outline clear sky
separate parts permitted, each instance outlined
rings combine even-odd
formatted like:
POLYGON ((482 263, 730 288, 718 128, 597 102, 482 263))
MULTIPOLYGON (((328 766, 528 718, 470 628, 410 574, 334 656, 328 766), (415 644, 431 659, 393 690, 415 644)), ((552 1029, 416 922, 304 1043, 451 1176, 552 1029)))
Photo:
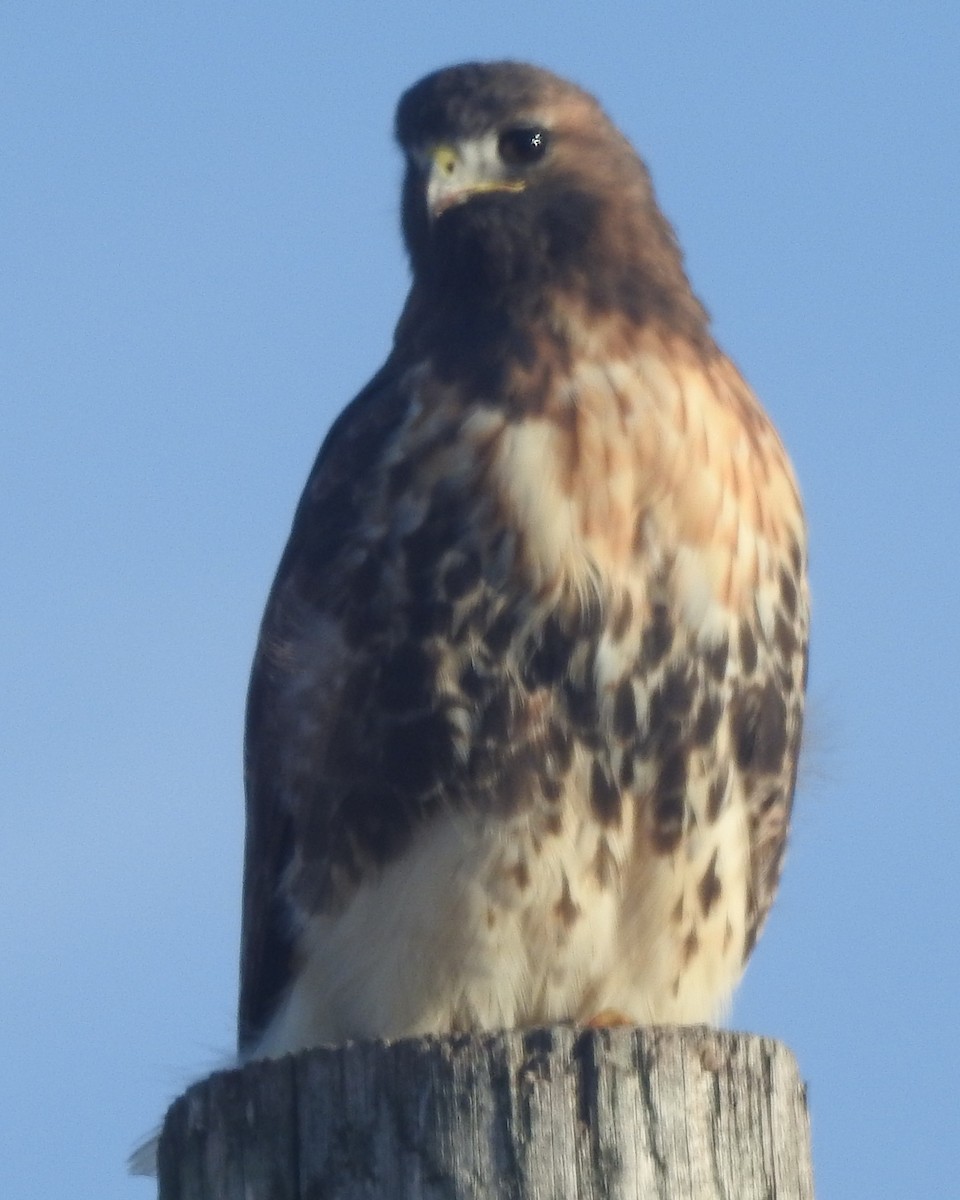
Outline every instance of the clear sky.
POLYGON ((318 3, 13 1, 0 10, 0 1002, 0 1195, 14 1199, 149 1197, 149 1185, 123 1177, 124 1156, 186 1082, 227 1059, 233 1042, 242 836, 241 727, 246 680, 260 613, 302 484, 327 425, 383 359, 407 284, 396 216, 400 161, 390 139, 393 104, 402 89, 428 70, 455 60, 509 56, 536 60, 592 89, 646 157, 720 339, 762 396, 793 455, 809 508, 814 599, 810 741, 782 894, 736 1001, 731 1024, 785 1039, 808 1080, 820 1198, 947 1196, 960 1174, 959 1015, 960 610, 960 6, 953 2, 710 3, 322 0, 318 3))

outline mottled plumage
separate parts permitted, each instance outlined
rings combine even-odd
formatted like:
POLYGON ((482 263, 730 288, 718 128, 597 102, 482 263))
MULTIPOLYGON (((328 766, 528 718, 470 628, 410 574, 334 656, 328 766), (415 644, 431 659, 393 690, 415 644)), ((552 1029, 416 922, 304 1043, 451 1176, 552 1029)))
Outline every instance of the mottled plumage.
POLYGON ((699 1021, 714 1018, 736 985, 777 888, 794 787, 805 683, 808 606, 804 523, 796 485, 780 440, 745 382, 714 342, 642 163, 589 95, 544 71, 516 63, 455 66, 424 79, 400 99, 396 130, 407 161, 402 221, 414 279, 387 363, 332 427, 308 481, 266 610, 250 688, 247 736, 247 831, 239 1037, 243 1056, 272 1055, 317 1042, 567 1020, 699 1021))

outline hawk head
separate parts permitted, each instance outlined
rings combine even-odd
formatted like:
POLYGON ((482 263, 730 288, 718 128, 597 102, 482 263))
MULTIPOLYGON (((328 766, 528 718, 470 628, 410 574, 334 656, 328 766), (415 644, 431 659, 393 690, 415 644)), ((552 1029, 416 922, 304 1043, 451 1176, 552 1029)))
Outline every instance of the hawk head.
POLYGON ((569 298, 586 314, 621 313, 640 323, 656 316, 689 332, 703 329, 706 315, 689 288, 674 232, 657 207, 648 171, 591 95, 541 68, 513 62, 459 64, 428 75, 404 94, 397 109, 396 134, 407 160, 402 209, 403 230, 417 289, 434 313, 516 313, 521 320, 546 312, 569 298))

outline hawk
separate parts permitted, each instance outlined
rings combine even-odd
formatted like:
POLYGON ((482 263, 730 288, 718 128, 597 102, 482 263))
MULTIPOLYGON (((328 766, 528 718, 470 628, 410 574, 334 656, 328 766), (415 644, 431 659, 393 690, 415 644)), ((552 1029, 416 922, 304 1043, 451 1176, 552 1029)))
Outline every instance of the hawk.
POLYGON ((309 476, 265 611, 249 689, 246 743, 247 814, 239 1030, 240 1057, 274 1056, 313 1044, 559 1022, 697 1022, 715 1019, 737 984, 777 889, 795 785, 806 678, 808 614, 805 524, 796 482, 782 444, 751 390, 715 342, 643 163, 590 94, 544 70, 516 62, 455 65, 424 78, 400 98, 395 132, 406 161, 401 220, 413 281, 386 363, 334 423, 309 476))

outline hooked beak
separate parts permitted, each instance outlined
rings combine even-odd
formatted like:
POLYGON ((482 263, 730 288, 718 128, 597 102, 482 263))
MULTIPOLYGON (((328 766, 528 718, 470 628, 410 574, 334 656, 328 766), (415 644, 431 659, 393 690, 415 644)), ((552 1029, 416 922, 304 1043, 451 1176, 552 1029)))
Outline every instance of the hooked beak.
POLYGON ((430 161, 426 193, 428 209, 434 220, 451 208, 478 194, 493 192, 518 192, 524 189, 524 182, 517 180, 483 178, 475 164, 466 163, 457 148, 447 143, 441 143, 431 148, 429 153, 430 161))

